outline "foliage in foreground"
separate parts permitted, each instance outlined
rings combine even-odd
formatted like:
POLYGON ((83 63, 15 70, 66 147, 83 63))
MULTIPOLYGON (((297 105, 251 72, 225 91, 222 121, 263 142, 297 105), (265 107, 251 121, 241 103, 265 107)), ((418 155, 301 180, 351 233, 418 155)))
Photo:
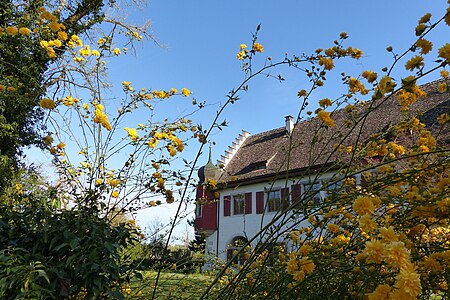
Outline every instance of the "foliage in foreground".
MULTIPOLYGON (((95 298, 122 298, 122 286, 133 275, 131 266, 126 264, 120 259, 121 249, 130 245, 138 239, 138 233, 134 227, 125 223, 114 225, 99 216, 99 211, 92 207, 60 210, 54 203, 50 192, 43 195, 29 194, 18 187, 15 195, 10 195, 9 200, 14 200, 13 203, 1 203, 0 208, 0 277, 0 298, 5 299, 53 299, 77 295, 90 299, 95 298)), ((86 195, 91 201, 95 201, 95 195, 86 195)))

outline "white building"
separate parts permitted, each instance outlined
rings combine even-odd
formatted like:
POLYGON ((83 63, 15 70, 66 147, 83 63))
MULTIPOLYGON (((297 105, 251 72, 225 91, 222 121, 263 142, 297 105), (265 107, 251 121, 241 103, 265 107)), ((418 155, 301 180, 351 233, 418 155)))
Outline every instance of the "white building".
MULTIPOLYGON (((360 174, 342 173, 350 157, 336 150, 339 146, 364 145, 373 133, 385 132, 389 126, 400 122, 404 116, 395 97, 360 104, 353 111, 337 110, 331 113, 336 125, 327 129, 317 117, 294 124, 292 117, 288 116, 283 127, 254 135, 243 131, 218 162, 218 167, 212 163, 211 156, 208 164, 199 170, 200 184, 197 189, 197 206, 195 228, 206 233, 206 254, 223 261, 231 259, 237 241, 250 241, 251 246, 256 246, 262 239, 282 242, 287 233, 294 228, 301 226, 302 211, 306 206, 310 209, 321 202, 328 192, 340 179, 352 176, 358 184, 363 184, 360 174), (218 183, 215 191, 208 190, 211 180, 218 183)), ((442 81, 435 81, 420 87, 429 94, 410 107, 409 114, 421 114, 420 120, 432 130, 439 115, 450 110, 449 93, 439 93, 436 86, 442 81)), ((411 143, 417 137, 411 136, 411 143)))

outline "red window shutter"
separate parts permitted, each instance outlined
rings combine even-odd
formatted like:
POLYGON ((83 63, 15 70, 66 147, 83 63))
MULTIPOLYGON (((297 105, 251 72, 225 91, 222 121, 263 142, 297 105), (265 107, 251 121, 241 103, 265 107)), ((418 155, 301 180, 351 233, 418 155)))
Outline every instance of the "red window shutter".
POLYGON ((264 192, 262 191, 258 192, 256 192, 256 214, 262 214, 264 211, 264 192))
POLYGON ((252 192, 248 192, 250 193, 245 193, 245 214, 251 214, 252 212, 252 192))
POLYGON ((300 184, 296 184, 291 186, 292 196, 292 206, 295 208, 301 208, 301 186, 300 184))
POLYGON ((281 201, 282 201, 281 205, 283 210, 284 210, 288 209, 290 204, 289 201, 289 188, 282 188, 281 191, 281 201))
POLYGON ((230 216, 231 212, 231 196, 224 196, 224 216, 230 216))

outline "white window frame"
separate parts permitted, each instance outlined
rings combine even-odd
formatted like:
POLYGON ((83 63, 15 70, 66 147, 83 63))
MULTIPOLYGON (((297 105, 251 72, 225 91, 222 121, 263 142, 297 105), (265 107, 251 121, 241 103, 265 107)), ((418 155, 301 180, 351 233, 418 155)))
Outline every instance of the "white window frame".
POLYGON ((231 195, 232 201, 232 208, 231 206, 232 215, 244 215, 245 213, 245 195, 244 193, 241 193, 237 194, 231 195), (236 213, 236 200, 239 199, 239 201, 242 201, 242 212, 236 213))

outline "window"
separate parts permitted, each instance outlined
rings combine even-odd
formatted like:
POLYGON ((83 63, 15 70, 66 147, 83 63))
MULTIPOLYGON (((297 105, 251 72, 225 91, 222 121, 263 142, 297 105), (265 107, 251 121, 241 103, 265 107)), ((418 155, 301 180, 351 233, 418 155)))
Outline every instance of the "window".
POLYGON ((245 201, 244 194, 238 194, 233 196, 233 214, 235 215, 239 215, 244 214, 245 208, 245 201))
POLYGON ((227 261, 232 261, 235 265, 239 266, 243 265, 246 259, 245 258, 245 250, 241 250, 248 242, 246 238, 242 237, 235 237, 229 246, 227 250, 227 261))
POLYGON ((326 195, 326 191, 321 191, 322 186, 321 182, 310 184, 311 183, 306 184, 303 184, 303 193, 305 202, 308 203, 316 205, 320 204, 325 197, 326 195))
POLYGON ((267 208, 268 212, 272 212, 277 211, 281 209, 281 191, 279 190, 273 190, 275 191, 270 191, 268 192, 267 201, 267 208))

